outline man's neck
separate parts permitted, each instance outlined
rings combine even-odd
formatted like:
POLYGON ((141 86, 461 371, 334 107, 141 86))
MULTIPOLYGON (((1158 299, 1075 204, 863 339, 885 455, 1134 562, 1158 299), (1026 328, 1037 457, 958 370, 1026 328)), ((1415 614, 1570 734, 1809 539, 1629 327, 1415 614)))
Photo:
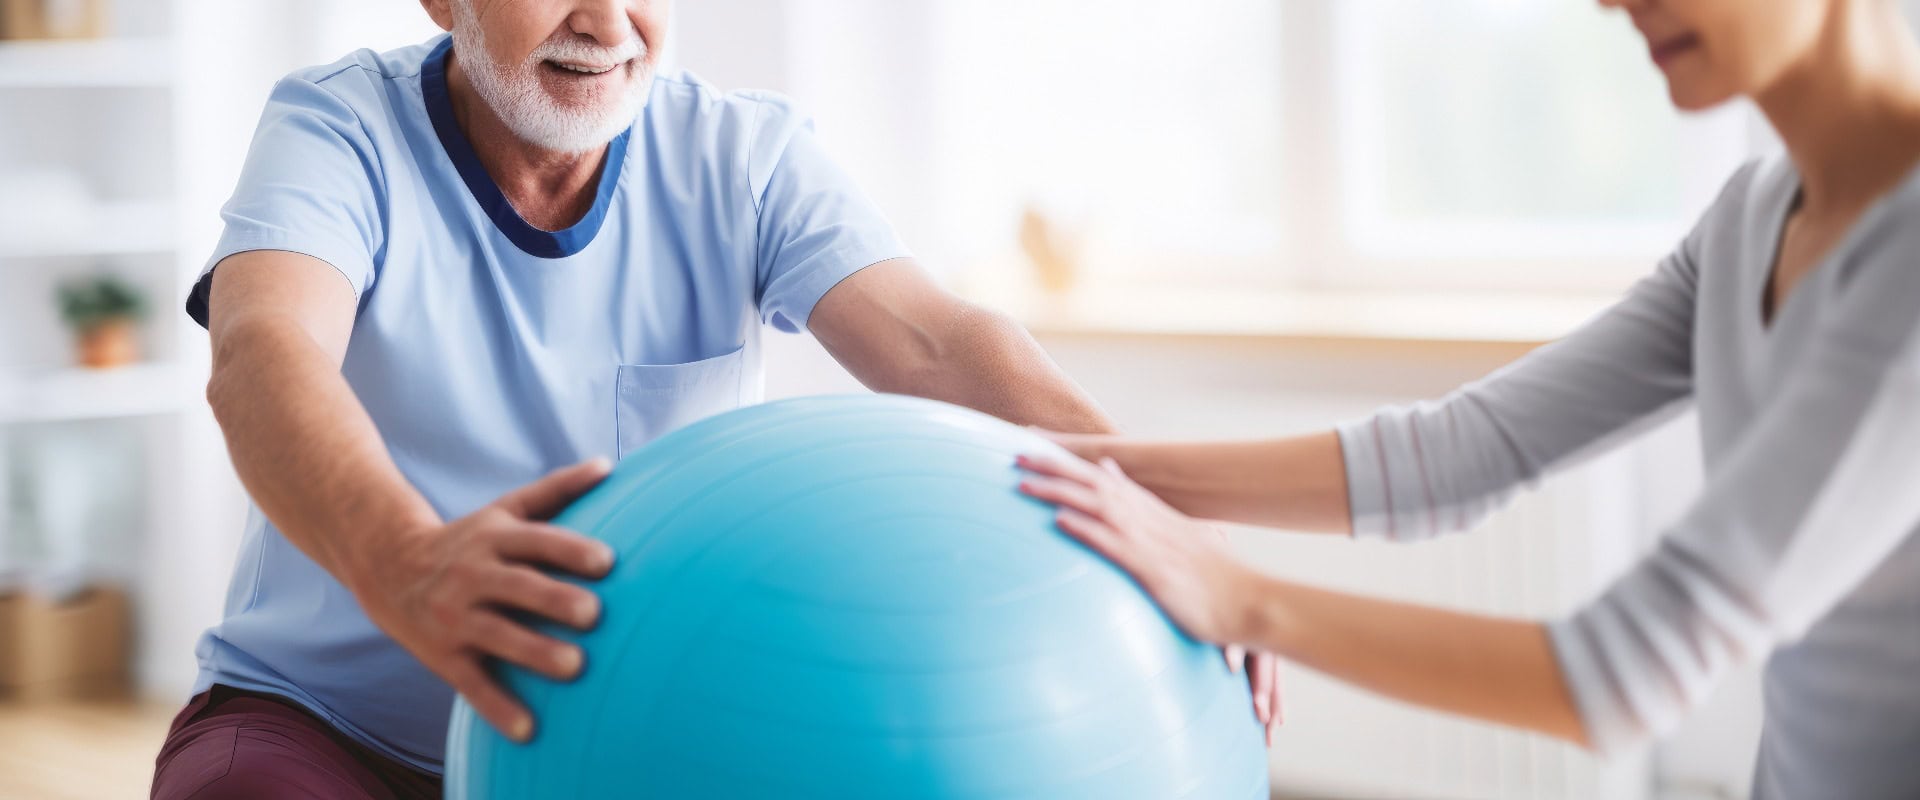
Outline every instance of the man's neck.
POLYGON ((567 228, 582 219, 591 208, 596 197, 597 181, 609 147, 604 145, 583 153, 562 153, 542 149, 521 140, 477 94, 456 57, 447 58, 447 81, 454 118, 485 170, 517 212, 527 223, 548 232, 567 228))

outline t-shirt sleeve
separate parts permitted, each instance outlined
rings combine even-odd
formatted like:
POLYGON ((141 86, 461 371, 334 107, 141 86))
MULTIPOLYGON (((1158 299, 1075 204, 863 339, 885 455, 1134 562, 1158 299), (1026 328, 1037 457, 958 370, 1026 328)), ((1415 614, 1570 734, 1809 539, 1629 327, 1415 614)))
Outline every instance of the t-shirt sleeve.
POLYGON ((771 95, 760 95, 748 163, 757 214, 756 300, 763 321, 789 333, 804 330, 815 304, 837 283, 868 265, 910 255, 886 218, 827 153, 815 135, 810 119, 795 111, 786 99, 771 95))
POLYGON ((257 250, 279 250, 307 255, 333 266, 350 282, 357 298, 374 284, 376 257, 384 238, 381 183, 377 152, 357 113, 338 95, 316 82, 291 76, 277 83, 271 93, 234 192, 221 213, 225 230, 189 296, 185 310, 204 328, 208 321, 211 274, 221 261, 234 254, 257 250))

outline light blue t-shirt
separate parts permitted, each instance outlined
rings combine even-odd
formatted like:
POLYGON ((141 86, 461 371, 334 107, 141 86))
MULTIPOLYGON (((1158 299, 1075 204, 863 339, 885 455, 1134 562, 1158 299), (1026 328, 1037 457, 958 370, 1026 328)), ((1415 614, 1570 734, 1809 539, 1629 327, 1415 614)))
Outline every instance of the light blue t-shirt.
MULTIPOLYGON (((444 75, 451 39, 380 54, 362 50, 332 65, 296 72, 274 87, 225 218, 226 228, 207 270, 235 252, 266 249, 302 252, 338 268, 355 290, 359 307, 342 372, 371 416, 399 468, 447 520, 455 519, 558 467, 600 454, 618 457, 678 426, 761 398, 760 327, 804 330, 814 304, 836 283, 867 265, 908 254, 885 219, 823 151, 806 119, 778 95, 722 93, 687 75, 661 73, 632 128, 610 145, 592 211, 567 231, 543 232, 523 222, 485 172, 453 119, 444 75)), ((196 649, 201 667, 196 693, 217 683, 289 697, 371 747, 425 770, 439 772, 452 690, 374 626, 345 588, 292 545, 255 507, 251 510, 223 621, 206 632, 196 649)), ((187 304, 189 313, 206 324, 208 277, 203 274, 187 304)))

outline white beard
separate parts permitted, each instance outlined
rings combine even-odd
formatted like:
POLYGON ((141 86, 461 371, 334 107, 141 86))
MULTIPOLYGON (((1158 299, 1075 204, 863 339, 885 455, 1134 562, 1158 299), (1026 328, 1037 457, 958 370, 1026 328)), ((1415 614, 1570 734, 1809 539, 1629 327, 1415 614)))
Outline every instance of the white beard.
POLYGON ((519 138, 544 150, 565 153, 583 153, 602 147, 628 128, 648 100, 654 74, 644 60, 648 50, 637 29, 624 44, 609 48, 589 44, 560 33, 536 49, 522 65, 495 64, 485 42, 484 33, 471 8, 471 0, 457 0, 452 4, 454 13, 454 52, 479 97, 519 138), (594 63, 619 63, 633 58, 637 72, 625 93, 584 109, 563 104, 542 87, 536 72, 547 59, 594 63))

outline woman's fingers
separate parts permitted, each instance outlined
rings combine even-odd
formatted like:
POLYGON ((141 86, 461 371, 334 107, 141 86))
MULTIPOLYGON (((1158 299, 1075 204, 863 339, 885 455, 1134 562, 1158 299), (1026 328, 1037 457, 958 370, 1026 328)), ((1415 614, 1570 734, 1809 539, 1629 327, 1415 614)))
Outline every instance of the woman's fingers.
POLYGON ((1280 671, 1280 662, 1276 657, 1268 656, 1272 674, 1271 687, 1271 712, 1272 720, 1269 726, 1269 745, 1274 730, 1283 725, 1285 717, 1285 708, 1280 671))
POLYGON ((1132 554, 1127 552, 1121 537, 1113 528, 1101 520, 1072 508, 1061 508, 1056 515, 1056 524, 1060 529, 1128 572, 1132 572, 1132 554))
POLYGON ((1083 484, 1068 479, 1045 477, 1030 477, 1021 482, 1020 489, 1023 493, 1040 500, 1064 507, 1076 509, 1090 515, 1099 516, 1102 509, 1101 499, 1097 492, 1083 484))
POLYGON ((1031 472, 1048 476, 1070 479, 1091 486, 1098 486, 1107 479, 1106 473, 1092 464, 1075 456, 1050 453, 1021 454, 1015 461, 1018 466, 1031 472))
POLYGON ((1264 729, 1269 747, 1278 719, 1277 696, 1276 691, 1277 671, 1274 659, 1269 655, 1257 652, 1247 663, 1249 683, 1258 718, 1264 729))

